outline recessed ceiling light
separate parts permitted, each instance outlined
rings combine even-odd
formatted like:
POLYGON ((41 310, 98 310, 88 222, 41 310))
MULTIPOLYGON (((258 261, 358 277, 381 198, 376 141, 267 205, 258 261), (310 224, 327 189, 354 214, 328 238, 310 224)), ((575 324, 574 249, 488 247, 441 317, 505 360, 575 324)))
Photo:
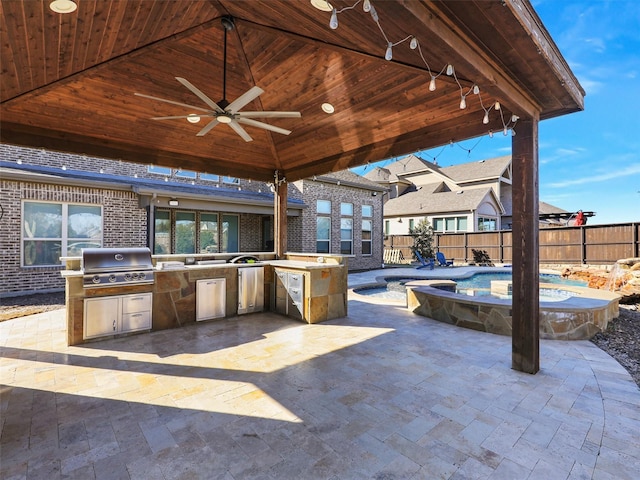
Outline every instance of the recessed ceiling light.
POLYGON ((312 6, 319 10, 327 12, 331 12, 333 10, 333 6, 326 0, 309 0, 312 5, 312 6))
POLYGON ((187 121, 194 124, 199 122, 200 120, 200 116, 196 114, 188 114, 187 117, 187 121))
POLYGON ((51 10, 57 13, 64 14, 73 12, 77 9, 77 5, 74 1, 70 0, 53 0, 49 6, 51 10))
POLYGON ((328 103, 323 103, 321 107, 324 112, 328 114, 330 114, 334 113, 335 110, 332 104, 328 103))

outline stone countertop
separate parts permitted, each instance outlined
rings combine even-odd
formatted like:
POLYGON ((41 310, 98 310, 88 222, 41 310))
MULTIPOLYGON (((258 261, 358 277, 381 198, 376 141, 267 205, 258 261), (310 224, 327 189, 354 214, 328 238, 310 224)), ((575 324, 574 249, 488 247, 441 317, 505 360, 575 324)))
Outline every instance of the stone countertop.
MULTIPOLYGON (((231 263, 209 264, 198 265, 198 264, 173 267, 162 269, 154 268, 154 273, 167 272, 171 272, 187 270, 192 270, 215 269, 234 267, 239 268, 246 268, 263 266, 268 265, 277 267, 306 270, 341 267, 343 265, 332 263, 324 263, 290 260, 268 260, 266 261, 251 263, 231 263)), ((61 276, 65 278, 70 277, 81 277, 85 274, 80 270, 61 270, 61 276)))

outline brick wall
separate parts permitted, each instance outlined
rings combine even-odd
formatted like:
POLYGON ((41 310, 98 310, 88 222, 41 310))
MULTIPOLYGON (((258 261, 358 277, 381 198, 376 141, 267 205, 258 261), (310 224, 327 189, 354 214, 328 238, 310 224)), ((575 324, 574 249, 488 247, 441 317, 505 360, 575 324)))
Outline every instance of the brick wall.
POLYGON ((63 266, 47 267, 22 267, 20 254, 21 250, 21 205, 23 200, 103 205, 103 246, 108 247, 133 246, 147 246, 146 235, 147 230, 146 211, 138 207, 137 195, 129 191, 117 191, 83 187, 12 181, 1 181, 0 186, 0 204, 4 213, 0 222, 0 245, 4 265, 0 272, 0 294, 16 294, 22 292, 59 290, 64 288, 64 281, 60 274, 63 266))
POLYGON ((331 200, 331 234, 330 253, 340 254, 340 203, 353 203, 353 255, 348 258, 349 270, 361 270, 379 268, 383 263, 382 232, 382 195, 378 193, 374 197, 372 190, 311 180, 303 180, 295 184, 302 192, 307 206, 302 215, 302 253, 316 253, 316 221, 317 215, 316 200, 331 200), (362 256, 362 235, 361 228, 362 222, 362 205, 371 205, 373 209, 372 255, 362 256))

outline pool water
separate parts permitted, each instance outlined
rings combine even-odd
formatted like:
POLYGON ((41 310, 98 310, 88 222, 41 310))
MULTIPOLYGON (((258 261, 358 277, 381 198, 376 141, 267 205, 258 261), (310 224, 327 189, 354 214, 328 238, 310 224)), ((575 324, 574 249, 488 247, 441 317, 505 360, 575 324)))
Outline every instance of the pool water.
MULTIPOLYGON (((491 281, 495 280, 504 281, 512 281, 512 275, 508 272, 489 272, 485 273, 478 273, 468 278, 455 280, 457 284, 456 293, 472 296, 492 296, 496 298, 510 298, 509 296, 491 295, 491 281)), ((405 284, 412 281, 425 279, 423 278, 396 278, 390 277, 385 279, 387 286, 362 288, 356 290, 359 294, 394 300, 406 300, 405 284)), ((560 288, 540 288, 540 301, 562 301, 576 294, 560 288)), ((540 274, 540 283, 586 287, 586 282, 564 279, 558 275, 550 274, 540 274)))

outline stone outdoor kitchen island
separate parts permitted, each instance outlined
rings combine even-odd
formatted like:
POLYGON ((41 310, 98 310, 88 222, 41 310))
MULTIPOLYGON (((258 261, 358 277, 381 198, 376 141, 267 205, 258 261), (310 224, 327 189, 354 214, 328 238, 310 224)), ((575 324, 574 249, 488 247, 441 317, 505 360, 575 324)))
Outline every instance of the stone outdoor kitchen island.
POLYGON ((218 299, 223 310, 215 321, 238 316, 238 298, 239 294, 238 271, 242 268, 264 268, 264 274, 262 287, 264 302, 261 310, 277 312, 308 323, 316 323, 347 316, 347 267, 345 259, 339 256, 287 253, 284 259, 275 260, 273 254, 258 253, 250 255, 258 260, 253 265, 228 263, 230 255, 189 255, 153 256, 155 282, 148 284, 111 286, 92 288, 83 286, 83 274, 80 257, 63 258, 67 268, 62 273, 66 282, 67 344, 72 345, 118 336, 186 326, 196 324, 197 297, 197 281, 215 279, 223 282, 223 298, 218 299), (87 307, 97 300, 113 302, 106 306, 111 310, 117 310, 105 323, 108 328, 97 332, 87 325, 92 319, 86 317, 87 307), (278 282, 286 276, 297 278, 298 284, 287 291, 287 286, 278 282), (157 269, 170 263, 171 269, 157 269), (139 307, 126 307, 138 303, 139 307))

